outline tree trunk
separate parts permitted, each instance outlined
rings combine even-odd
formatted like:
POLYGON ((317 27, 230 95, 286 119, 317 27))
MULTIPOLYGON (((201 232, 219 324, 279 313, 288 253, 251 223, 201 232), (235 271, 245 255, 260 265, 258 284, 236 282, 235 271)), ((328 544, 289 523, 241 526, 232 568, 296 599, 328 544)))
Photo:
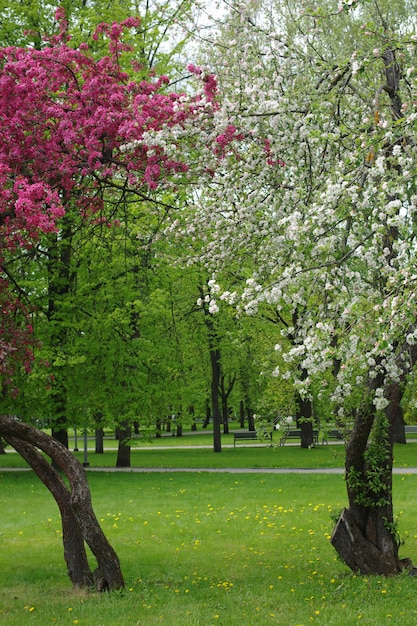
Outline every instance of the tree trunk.
POLYGON ((387 407, 387 411, 389 411, 389 418, 393 431, 393 439, 394 443, 402 444, 406 444, 405 425, 401 403, 403 393, 399 382, 398 383, 393 384, 393 390, 389 407, 387 407))
POLYGON ((369 515, 361 520, 362 529, 357 523, 349 509, 344 509, 336 525, 332 535, 331 542, 344 562, 356 573, 367 575, 392 575, 401 572, 404 564, 398 559, 398 548, 384 522, 384 517, 378 509, 369 511, 369 515), (362 531, 365 523, 366 532, 362 531))
POLYGON ((219 350, 211 348, 210 352, 211 368, 212 377, 211 384, 212 416, 213 414, 213 438, 214 452, 222 452, 221 441, 221 417, 219 395, 220 369, 220 354, 219 350))
POLYGON ((248 429, 250 431, 254 432, 256 431, 254 415, 253 411, 248 404, 247 409, 248 429))
MULTIPOLYGON (((393 413, 390 405, 382 416, 376 413, 375 407, 369 401, 369 405, 358 412, 352 434, 346 450, 346 479, 349 507, 342 512, 332 534, 331 542, 343 560, 353 571, 361 574, 394 575, 402 571, 404 565, 398 555, 399 544, 395 526, 392 501, 393 431, 390 419, 393 413)), ((385 397, 390 400, 396 393, 396 383, 386 386, 385 397)), ((383 385, 383 381, 373 380, 374 389, 383 385)))
POLYGON ((69 447, 68 433, 66 425, 67 422, 66 417, 61 416, 56 419, 52 428, 52 436, 63 445, 67 448, 69 447))
MULTIPOLYGON (((222 452, 221 441, 221 421, 220 398, 221 364, 221 355, 219 345, 219 338, 215 321, 207 306, 204 306, 203 309, 205 322, 208 333, 208 342, 211 370, 211 407, 213 422, 213 448, 214 452, 222 452)), ((204 292, 201 290, 202 299, 204 299, 204 292)))
POLYGON ((5 451, 4 443, 2 438, 0 438, 0 454, 6 454, 6 449, 5 451))
POLYGON ((203 429, 206 429, 208 426, 210 422, 211 416, 211 410, 210 403, 209 399, 207 399, 206 404, 206 414, 205 419, 203 425, 203 429))
POLYGON ((162 432, 161 434, 162 428, 162 422, 161 418, 157 418, 156 421, 156 430, 155 437, 158 439, 162 437, 162 432))
POLYGON ((94 416, 95 426, 96 424, 95 431, 95 454, 104 454, 104 430, 102 426, 103 422, 103 415, 101 411, 97 411, 94 416))
MULTIPOLYGON (((380 373, 368 382, 371 399, 376 388, 384 388, 384 397, 389 401, 383 416, 375 414, 375 408, 371 403, 357 414, 352 435, 347 447, 346 460, 346 479, 348 491, 349 509, 342 513, 332 535, 332 543, 342 558, 351 569, 364 574, 391 575, 399 573, 409 561, 401 561, 398 556, 398 541, 393 513, 392 498, 392 478, 394 431, 400 432, 403 419, 400 402, 402 394, 401 381, 389 382, 386 373, 380 373)), ((400 120, 403 115, 400 93, 401 71, 396 59, 395 50, 388 48, 382 54, 386 82, 378 92, 386 91, 390 100, 391 113, 393 120, 400 120)), ((389 253, 386 261, 393 265, 397 255, 393 242, 398 239, 398 230, 396 226, 388 226, 384 244, 389 253)), ((416 347, 405 344, 396 351, 398 361, 404 373, 404 357, 407 353, 407 361, 412 367, 416 361, 416 347)), ((394 143, 387 148, 386 157, 391 154, 394 143)), ((396 199, 394 195, 388 196, 387 201, 396 199)), ((379 113, 377 100, 375 112, 379 113)), ((382 358, 378 364, 381 369, 382 358)))
POLYGON ((122 588, 124 584, 118 557, 103 533, 92 508, 91 497, 84 468, 67 448, 45 433, 29 425, 7 416, 0 416, 0 435, 7 441, 13 441, 25 457, 41 480, 46 484, 56 499, 59 507, 64 511, 62 522, 65 529, 65 542, 64 547, 71 580, 76 579, 76 583, 84 586, 91 583, 90 571, 84 559, 84 551, 81 547, 81 539, 87 543, 97 560, 98 568, 95 577, 96 586, 99 590, 122 588), (69 483, 68 489, 54 468, 49 466, 34 448, 38 448, 51 457, 55 464, 65 475, 69 483))
POLYGON ((188 412, 192 419, 191 426, 191 430, 192 432, 196 432, 197 430, 197 425, 195 413, 195 409, 193 405, 192 404, 189 408, 188 412))
POLYGON ((244 428, 245 422, 245 418, 244 401, 242 400, 240 401, 239 410, 239 422, 240 428, 244 428))
POLYGON ((95 431, 95 453, 98 454, 104 454, 104 430, 101 428, 97 428, 95 431))
POLYGON ((117 458, 116 463, 116 467, 131 467, 131 451, 130 440, 132 436, 132 430, 130 425, 126 422, 122 422, 118 429, 118 439, 119 441, 117 458))
POLYGON ((94 581, 93 574, 88 563, 82 529, 73 511, 70 500, 71 494, 58 472, 53 468, 33 446, 19 439, 10 437, 9 442, 15 449, 29 464, 54 497, 61 513, 64 553, 68 574, 73 585, 84 587, 92 586, 94 581))
POLYGON ((229 413, 227 405, 223 408, 223 434, 228 434, 229 432, 229 428, 228 415, 229 413))
MULTIPOLYGON (((297 425, 301 430, 301 447, 307 449, 313 445, 313 422, 312 418, 313 414, 311 400, 308 398, 304 399, 300 395, 296 404, 296 421, 297 425)), ((307 375, 306 369, 302 371, 302 379, 304 379, 307 375)))
POLYGON ((228 376, 228 383, 226 386, 226 378, 224 374, 221 374, 220 379, 220 389, 222 410, 223 430, 224 435, 229 433, 229 415, 230 413, 228 404, 228 400, 230 395, 232 391, 236 380, 236 376, 228 376))

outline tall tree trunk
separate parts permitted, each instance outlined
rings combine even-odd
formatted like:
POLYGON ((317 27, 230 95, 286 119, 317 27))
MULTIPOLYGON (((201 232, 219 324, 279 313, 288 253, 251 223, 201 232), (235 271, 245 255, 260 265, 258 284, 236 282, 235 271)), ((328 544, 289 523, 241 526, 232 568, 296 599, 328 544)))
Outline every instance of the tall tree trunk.
POLYGON ((95 431, 95 453, 98 454, 104 454, 104 432, 103 428, 97 428, 95 431))
POLYGON ((104 454, 104 429, 102 428, 103 420, 103 415, 101 411, 96 411, 94 416, 95 426, 96 424, 95 433, 95 454, 104 454))
POLYGON ((208 426, 210 422, 211 416, 211 408, 210 401, 208 398, 206 401, 206 414, 205 419, 203 425, 203 429, 206 429, 208 426))
POLYGON ((241 400, 239 406, 239 424, 241 428, 244 428, 245 422, 245 417, 244 402, 245 401, 241 400))
POLYGON ((402 406, 401 407, 401 402, 403 394, 400 383, 393 383, 393 387, 390 405, 386 408, 389 413, 389 420, 392 425, 393 435, 393 442, 399 444, 406 444, 405 425, 402 406))
POLYGON ((222 452, 221 441, 221 417, 219 393, 220 371, 220 351, 211 347, 210 353, 211 369, 212 378, 211 383, 211 398, 213 422, 213 445, 214 452, 222 452))
MULTIPOLYGON (((313 444, 313 414, 311 399, 298 396, 298 400, 296 403, 296 419, 297 427, 301 429, 301 448, 310 448, 313 444)), ((307 371, 303 368, 301 379, 303 380, 308 376, 307 371)))
POLYGON ((213 421, 213 448, 214 452, 222 452, 221 441, 221 423, 220 392, 221 366, 221 357, 220 350, 218 346, 219 340, 215 322, 212 315, 207 307, 203 307, 204 317, 208 333, 208 341, 211 370, 211 410, 213 421))
POLYGON ((248 403, 247 406, 247 412, 248 426, 248 430, 251 431, 255 432, 256 430, 255 424, 254 413, 250 405, 248 403))
MULTIPOLYGON (((384 396, 389 402, 383 416, 376 415, 375 408, 371 403, 358 412, 351 437, 347 447, 346 462, 346 479, 348 491, 349 508, 342 513, 332 535, 332 543, 342 558, 352 570, 365 574, 381 574, 390 575, 399 573, 405 564, 398 557, 398 546, 392 502, 392 477, 394 430, 398 430, 402 419, 401 404, 401 381, 388 381, 386 374, 380 373, 369 382, 371 400, 375 389, 380 388, 384 389, 384 396)), ((392 118, 396 121, 403 117, 400 93, 401 71, 396 59, 395 51, 389 47, 382 54, 386 82, 379 88, 374 102, 376 115, 379 115, 379 97, 382 92, 386 92, 389 98, 392 118)), ((397 252, 393 244, 398 238, 398 226, 387 224, 384 245, 391 265, 395 267, 397 252)), ((408 347, 403 345, 401 350, 397 348, 398 360, 403 360, 400 371, 404 371, 404 356, 407 351, 407 359, 413 367, 416 359, 416 349, 414 345, 408 347)), ((389 144, 385 156, 390 156, 394 144, 389 144)), ((395 200, 395 196, 388 196, 388 200, 395 200)), ((382 367, 382 358, 378 366, 382 367)))
POLYGON ((197 424, 195 414, 195 410, 193 405, 192 404, 189 408, 189 413, 192 418, 191 429, 192 432, 196 432, 197 430, 197 424))
POLYGON ((126 422, 122 422, 118 429, 118 451, 116 463, 116 467, 131 467, 131 449, 130 442, 132 435, 132 429, 130 424, 126 422))
POLYGON ((222 411, 223 431, 224 435, 229 433, 229 409, 228 400, 230 395, 232 391, 236 380, 236 376, 228 376, 228 383, 226 386, 226 378, 224 374, 225 373, 221 373, 220 380, 220 388, 222 411))
POLYGON ((313 444, 313 434, 312 411, 312 405, 310 399, 304 399, 300 398, 297 404, 296 415, 296 419, 297 425, 301 430, 301 448, 310 448, 313 444))

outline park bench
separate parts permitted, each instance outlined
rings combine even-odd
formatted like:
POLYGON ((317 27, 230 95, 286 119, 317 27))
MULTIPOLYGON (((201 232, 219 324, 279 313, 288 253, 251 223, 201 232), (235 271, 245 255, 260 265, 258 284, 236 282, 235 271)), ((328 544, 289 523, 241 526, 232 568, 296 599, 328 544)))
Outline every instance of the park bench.
MULTIPOLYGON (((243 432, 234 432, 234 447, 236 447, 236 441, 243 440, 257 440, 258 436, 256 431, 245 431, 243 432)), ((271 440, 272 442, 272 433, 268 433, 267 438, 271 440)))
POLYGON ((322 444, 327 443, 328 443, 329 439, 344 440, 345 440, 345 436, 341 430, 337 429, 331 429, 327 431, 324 431, 323 435, 322 444))
MULTIPOLYGON (((289 439, 300 439, 301 437, 301 429, 287 429, 283 434, 280 440, 279 445, 281 446, 285 445, 285 442, 289 439)), ((318 442, 318 430, 313 430, 313 444, 317 444, 318 442)))
POLYGON ((244 432, 234 432, 234 448, 236 445, 236 441, 239 440, 254 440, 258 439, 256 431, 246 431, 244 432))
POLYGON ((417 434, 417 425, 406 425, 405 428, 405 434, 417 434))

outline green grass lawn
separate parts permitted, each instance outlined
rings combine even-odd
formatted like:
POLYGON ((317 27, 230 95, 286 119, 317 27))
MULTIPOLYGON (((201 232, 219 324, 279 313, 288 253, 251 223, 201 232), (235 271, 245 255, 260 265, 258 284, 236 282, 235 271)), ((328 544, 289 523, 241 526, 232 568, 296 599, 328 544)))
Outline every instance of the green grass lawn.
MULTIPOLYGON (((190 473, 89 473, 94 506, 103 528, 120 556, 127 587, 123 592, 99 594, 73 590, 67 576, 63 556, 59 514, 53 499, 32 472, 4 472, 0 472, 0 503, 2 514, 0 529, 0 623, 9 626, 35 625, 126 626, 152 626, 158 624, 177 626, 249 626, 255 625, 305 626, 309 624, 344 626, 356 624, 413 626, 417 621, 417 606, 415 600, 415 579, 404 575, 390 579, 354 576, 337 558, 329 540, 334 518, 346 502, 344 479, 341 475, 190 473)), ((417 561, 416 497, 417 475, 394 476, 394 497, 400 532, 406 542, 401 552, 417 561)))

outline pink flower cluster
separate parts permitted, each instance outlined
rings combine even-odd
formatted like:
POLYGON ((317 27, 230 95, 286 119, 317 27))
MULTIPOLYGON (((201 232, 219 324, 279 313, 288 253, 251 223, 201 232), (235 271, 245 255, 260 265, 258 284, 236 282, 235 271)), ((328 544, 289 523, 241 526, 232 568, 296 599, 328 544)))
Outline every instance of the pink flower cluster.
POLYGON ((220 158, 224 158, 230 145, 234 141, 239 141, 244 139, 244 135, 242 133, 238 133, 236 126, 232 124, 228 124, 225 129, 224 132, 217 136, 216 139, 217 146, 215 148, 215 152, 220 158))

